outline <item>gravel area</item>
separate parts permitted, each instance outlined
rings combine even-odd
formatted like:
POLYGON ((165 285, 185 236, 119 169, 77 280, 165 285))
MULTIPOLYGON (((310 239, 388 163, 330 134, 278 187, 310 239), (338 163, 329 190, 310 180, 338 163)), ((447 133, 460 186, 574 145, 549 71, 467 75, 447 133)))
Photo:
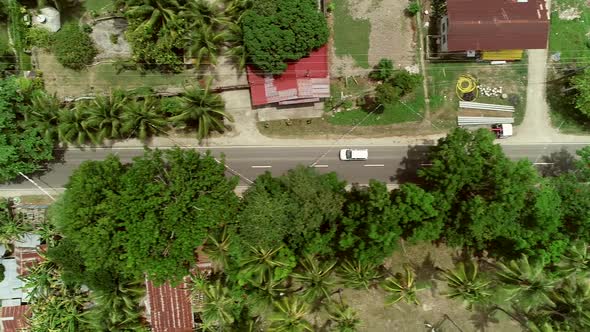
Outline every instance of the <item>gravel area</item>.
POLYGON ((125 19, 117 18, 97 22, 93 27, 93 30, 91 36, 99 52, 95 59, 95 61, 118 58, 127 58, 131 57, 131 47, 124 37, 124 33, 127 27, 127 23, 125 19), (114 43, 110 40, 116 36, 118 42, 114 43))

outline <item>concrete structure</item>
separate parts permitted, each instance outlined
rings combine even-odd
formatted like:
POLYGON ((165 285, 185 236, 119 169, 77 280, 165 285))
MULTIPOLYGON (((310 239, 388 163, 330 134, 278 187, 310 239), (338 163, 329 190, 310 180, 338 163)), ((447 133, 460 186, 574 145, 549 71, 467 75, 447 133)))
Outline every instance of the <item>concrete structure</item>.
POLYGON ((32 17, 33 26, 43 28, 51 32, 55 32, 59 31, 61 27, 60 14, 55 8, 51 7, 45 7, 40 9, 38 13, 32 17))

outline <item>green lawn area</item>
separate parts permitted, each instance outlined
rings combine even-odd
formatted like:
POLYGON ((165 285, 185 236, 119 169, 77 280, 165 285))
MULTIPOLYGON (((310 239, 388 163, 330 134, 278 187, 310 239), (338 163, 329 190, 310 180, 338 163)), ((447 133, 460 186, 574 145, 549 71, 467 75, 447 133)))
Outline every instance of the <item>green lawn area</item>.
POLYGON ((587 35, 590 31, 590 8, 585 0, 560 0, 558 3, 554 2, 552 7, 549 42, 549 48, 550 52, 561 52, 561 63, 570 62, 590 62, 590 55, 589 38, 587 35), (569 20, 561 20, 558 16, 558 12, 569 8, 576 8, 580 13, 580 18, 569 20))
POLYGON ((334 26, 333 24, 335 55, 342 56, 350 55, 356 61, 357 65, 363 68, 369 68, 368 58, 369 44, 369 36, 371 27, 368 19, 359 20, 352 17, 349 10, 354 10, 354 6, 350 4, 349 0, 331 0, 336 5, 333 12, 334 18, 334 26))
POLYGON ((92 11, 101 12, 101 10, 104 10, 112 8, 113 2, 112 0, 87 0, 84 2, 84 6, 87 11, 92 11))
MULTIPOLYGON (((518 96, 518 102, 515 106, 515 123, 519 124, 523 121, 526 102, 527 68, 527 57, 520 61, 498 66, 487 63, 461 62, 433 63, 428 63, 427 70, 429 77, 429 86, 431 113, 434 117, 448 118, 455 117, 457 112, 459 99, 455 89, 458 78, 464 74, 470 74, 479 80, 480 84, 490 87, 502 87, 504 92, 509 95, 513 94, 518 96)), ((487 97, 480 94, 475 102, 509 105, 510 101, 497 97, 487 97)))

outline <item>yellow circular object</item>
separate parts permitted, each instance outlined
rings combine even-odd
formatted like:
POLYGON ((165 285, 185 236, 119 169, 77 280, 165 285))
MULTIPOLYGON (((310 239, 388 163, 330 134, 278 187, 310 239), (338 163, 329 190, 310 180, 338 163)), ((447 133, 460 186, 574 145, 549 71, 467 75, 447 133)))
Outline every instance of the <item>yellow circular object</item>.
POLYGON ((456 92, 458 97, 462 100, 463 100, 463 95, 468 93, 475 92, 475 96, 477 97, 478 92, 477 85, 477 81, 473 76, 468 74, 465 74, 460 76, 457 82, 456 87, 456 92))

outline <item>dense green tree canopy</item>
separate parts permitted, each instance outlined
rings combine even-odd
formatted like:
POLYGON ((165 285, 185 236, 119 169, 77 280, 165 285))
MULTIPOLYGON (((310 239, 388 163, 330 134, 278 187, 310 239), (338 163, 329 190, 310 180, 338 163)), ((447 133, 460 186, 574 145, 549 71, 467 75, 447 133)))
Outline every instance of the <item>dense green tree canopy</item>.
POLYGON ((253 185, 244 195, 242 208, 238 217, 237 234, 244 244, 268 249, 278 245, 286 245, 297 253, 305 252, 314 253, 323 253, 330 251, 328 243, 333 236, 331 229, 340 216, 344 199, 344 183, 338 180, 335 173, 320 175, 312 169, 300 166, 280 177, 273 178, 269 172, 257 178, 253 185))
POLYGON ((466 246, 479 250, 494 248, 497 254, 513 255, 519 252, 526 252, 532 255, 548 255, 553 257, 565 248, 558 231, 560 227, 560 202, 559 197, 552 187, 542 182, 537 172, 529 162, 525 160, 514 162, 507 158, 499 145, 495 144, 491 133, 483 129, 473 132, 458 128, 439 141, 438 145, 432 148, 430 155, 432 166, 419 170, 419 175, 426 183, 426 188, 439 198, 440 211, 445 225, 443 235, 450 244, 456 246, 466 246))
POLYGON ((31 84, 25 80, 14 77, 0 79, 0 183, 8 181, 17 177, 19 172, 26 173, 31 173, 42 169, 45 164, 53 159, 53 149, 54 143, 49 137, 45 137, 39 128, 27 125, 25 119, 30 112, 30 94, 37 90, 33 87, 29 90, 24 87, 31 84))
POLYGON ((170 281, 177 282, 188 273, 195 261, 194 250, 203 243, 209 230, 233 219, 239 201, 233 192, 237 181, 225 177, 223 165, 216 162, 212 156, 200 155, 197 151, 176 149, 164 152, 158 151, 147 151, 143 157, 136 158, 132 164, 124 165, 113 155, 103 161, 85 162, 72 176, 55 214, 59 228, 67 239, 74 243, 84 262, 84 271, 96 274, 106 270, 131 279, 141 278, 144 272, 155 282, 170 281))
POLYGON ((296 60, 309 55, 310 51, 323 45, 327 42, 329 33, 326 19, 318 9, 316 0, 260 0, 254 2, 253 7, 245 12, 242 20, 244 43, 250 61, 263 72, 278 74, 282 73, 286 68, 285 61, 296 60))

